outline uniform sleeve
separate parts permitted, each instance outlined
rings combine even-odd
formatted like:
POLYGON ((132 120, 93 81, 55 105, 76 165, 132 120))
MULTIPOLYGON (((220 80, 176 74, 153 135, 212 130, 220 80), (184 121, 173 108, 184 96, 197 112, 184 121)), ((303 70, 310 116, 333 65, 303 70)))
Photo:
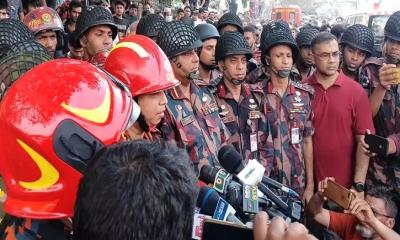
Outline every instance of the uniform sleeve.
POLYGON ((182 148, 184 147, 182 142, 177 139, 177 135, 175 132, 176 127, 173 122, 170 114, 168 110, 167 111, 166 109, 164 118, 160 128, 162 137, 165 142, 172 143, 176 144, 178 147, 182 148))
POLYGON ((329 230, 331 230, 337 234, 343 239, 346 239, 355 229, 356 220, 354 216, 347 214, 342 213, 338 213, 331 211, 329 211, 330 219, 329 226, 329 230))
POLYGON ((273 145, 272 136, 270 133, 269 125, 264 115, 262 118, 260 121, 260 125, 258 133, 259 135, 259 140, 258 147, 260 155, 259 156, 260 161, 265 168, 267 169, 271 169, 274 155, 274 149, 273 145))
POLYGON ((361 135, 365 134, 366 130, 367 129, 371 130, 371 133, 375 133, 375 129, 373 124, 372 113, 371 107, 367 96, 366 94, 360 86, 356 86, 359 87, 359 96, 355 101, 353 111, 354 120, 353 123, 353 131, 355 135, 361 135))

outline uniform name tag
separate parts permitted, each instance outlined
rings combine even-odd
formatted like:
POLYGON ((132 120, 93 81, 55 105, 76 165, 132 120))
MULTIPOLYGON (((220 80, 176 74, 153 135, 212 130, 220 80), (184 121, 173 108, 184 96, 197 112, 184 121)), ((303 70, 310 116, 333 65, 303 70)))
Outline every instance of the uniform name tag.
POLYGON ((300 142, 300 129, 296 127, 297 128, 291 128, 291 143, 294 144, 299 144, 300 142))

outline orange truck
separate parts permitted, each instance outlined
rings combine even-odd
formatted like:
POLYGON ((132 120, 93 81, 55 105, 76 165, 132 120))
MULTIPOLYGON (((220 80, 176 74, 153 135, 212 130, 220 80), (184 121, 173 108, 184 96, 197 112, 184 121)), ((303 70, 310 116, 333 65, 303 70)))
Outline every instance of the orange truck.
POLYGON ((277 20, 281 19, 289 24, 299 26, 301 23, 301 9, 299 6, 295 5, 291 5, 287 7, 279 6, 273 7, 271 14, 271 19, 273 20, 277 20))

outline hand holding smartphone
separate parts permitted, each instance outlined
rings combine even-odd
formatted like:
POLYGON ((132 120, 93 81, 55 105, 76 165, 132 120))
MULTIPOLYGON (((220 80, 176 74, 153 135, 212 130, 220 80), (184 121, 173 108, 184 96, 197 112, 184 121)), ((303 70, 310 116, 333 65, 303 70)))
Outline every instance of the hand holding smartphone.
POLYGON ((376 135, 370 134, 365 134, 365 144, 366 142, 369 146, 369 151, 373 153, 375 153, 381 156, 386 156, 388 152, 388 148, 389 142, 386 138, 376 135))
POLYGON ((353 198, 355 198, 354 194, 348 189, 331 180, 327 180, 327 188, 324 190, 323 195, 340 206, 345 209, 348 209, 353 198))

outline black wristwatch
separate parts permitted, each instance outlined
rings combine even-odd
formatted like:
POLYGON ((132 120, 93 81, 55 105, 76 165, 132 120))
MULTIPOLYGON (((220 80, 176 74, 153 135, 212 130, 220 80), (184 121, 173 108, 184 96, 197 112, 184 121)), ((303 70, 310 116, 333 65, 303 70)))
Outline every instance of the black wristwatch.
POLYGON ((364 192, 365 188, 365 187, 364 183, 360 182, 354 182, 352 185, 353 188, 358 192, 364 192))

